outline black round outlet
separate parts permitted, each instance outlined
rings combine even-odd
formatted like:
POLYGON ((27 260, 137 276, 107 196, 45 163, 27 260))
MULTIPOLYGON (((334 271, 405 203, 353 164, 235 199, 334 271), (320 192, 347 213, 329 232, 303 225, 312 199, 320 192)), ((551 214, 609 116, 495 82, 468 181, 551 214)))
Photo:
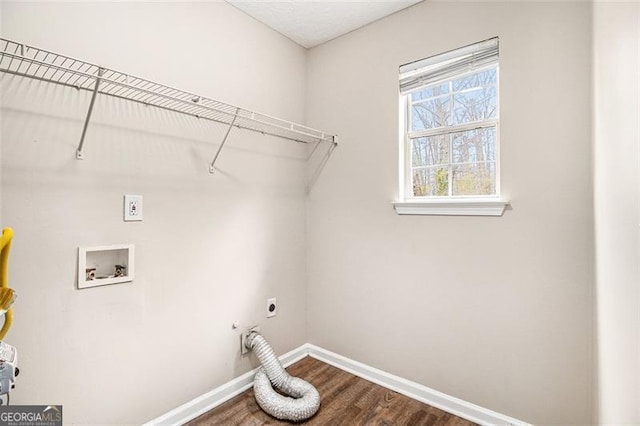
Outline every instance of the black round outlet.
POLYGON ((271 303, 273 304, 270 304, 268 308, 269 312, 274 312, 276 308, 275 304, 271 303))

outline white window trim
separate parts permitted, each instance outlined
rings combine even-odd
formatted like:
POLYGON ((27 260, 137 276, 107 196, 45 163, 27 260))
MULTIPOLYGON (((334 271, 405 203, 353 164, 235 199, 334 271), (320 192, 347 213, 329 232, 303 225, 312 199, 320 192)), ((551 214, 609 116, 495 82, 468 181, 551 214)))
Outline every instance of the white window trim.
POLYGON ((443 215, 448 216, 452 215, 459 216, 502 216, 509 202, 499 198, 487 199, 438 199, 426 201, 402 201, 393 203, 394 208, 399 215, 443 215))
MULTIPOLYGON (((423 133, 428 134, 433 132, 428 130, 421 132, 407 132, 409 125, 408 109, 409 95, 404 95, 399 97, 399 140, 399 176, 398 201, 393 203, 394 210, 400 215, 429 215, 460 216, 502 216, 510 202, 499 195, 482 197, 448 197, 436 198, 432 197, 426 198, 422 197, 410 198, 405 195, 409 192, 406 185, 410 185, 411 179, 409 178, 405 160, 410 154, 409 138, 415 133, 423 133)), ((497 129, 496 152, 498 160, 496 164, 496 192, 500 194, 500 184, 501 180, 500 171, 500 143, 499 118, 492 123, 497 129)), ((481 127, 477 122, 459 126, 463 128, 474 128, 481 127)), ((499 98, 499 82, 496 90, 499 98)))

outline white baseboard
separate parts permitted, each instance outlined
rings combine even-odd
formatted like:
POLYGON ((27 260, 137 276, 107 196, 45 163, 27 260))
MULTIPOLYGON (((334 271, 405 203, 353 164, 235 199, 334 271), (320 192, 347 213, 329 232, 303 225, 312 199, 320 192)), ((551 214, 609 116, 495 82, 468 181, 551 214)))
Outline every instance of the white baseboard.
POLYGON ((311 344, 306 344, 310 356, 347 372, 424 403, 470 421, 483 425, 498 425, 531 426, 530 424, 507 416, 476 405, 397 376, 316 346, 311 344))
MULTIPOLYGON (((192 420, 216 407, 247 390, 253 386, 254 376, 258 369, 256 368, 178 407, 161 416, 147 422, 143 426, 171 426, 184 424, 192 420)), ((296 362, 309 355, 307 344, 305 344, 279 357, 280 362, 286 367, 296 362)))
MULTIPOLYGON (((415 382, 410 381, 311 344, 307 343, 279 357, 282 364, 286 367, 300 360, 307 355, 345 371, 394 391, 462 418, 483 425, 492 425, 531 426, 530 424, 473 404, 440 392, 415 382)), ((182 405, 159 417, 148 422, 143 426, 167 425, 181 425, 201 415, 250 388, 253 384, 253 379, 257 369, 254 369, 182 405)))

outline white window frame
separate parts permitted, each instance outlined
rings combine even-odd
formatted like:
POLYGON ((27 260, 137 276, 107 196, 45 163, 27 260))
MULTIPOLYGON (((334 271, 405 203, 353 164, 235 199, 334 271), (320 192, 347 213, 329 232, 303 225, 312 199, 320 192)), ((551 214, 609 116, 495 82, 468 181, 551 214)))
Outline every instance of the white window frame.
MULTIPOLYGON (((501 216, 509 202, 500 197, 501 191, 500 184, 501 180, 500 167, 500 79, 498 63, 458 73, 439 82, 433 83, 435 85, 447 82, 451 85, 453 80, 487 69, 495 68, 497 73, 496 78, 497 113, 495 119, 486 120, 419 131, 411 131, 410 117, 412 104, 411 97, 412 92, 424 89, 430 85, 422 86, 399 96, 399 194, 398 201, 394 203, 394 207, 398 214, 425 215, 468 215, 501 216), (452 183, 453 175, 452 149, 449 149, 448 175, 449 181, 448 189, 450 195, 444 196, 413 197, 413 183, 411 163, 411 141, 415 138, 438 135, 448 135, 456 132, 495 127, 496 135, 495 158, 496 178, 495 185, 496 193, 491 195, 456 196, 451 194, 453 187, 452 183)), ((451 86, 447 96, 453 97, 453 92, 451 86)))

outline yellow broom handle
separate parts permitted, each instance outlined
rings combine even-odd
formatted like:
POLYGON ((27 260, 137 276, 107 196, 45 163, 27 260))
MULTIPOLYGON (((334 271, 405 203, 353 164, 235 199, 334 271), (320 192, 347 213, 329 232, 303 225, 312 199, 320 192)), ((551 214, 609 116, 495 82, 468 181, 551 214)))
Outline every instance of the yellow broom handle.
POLYGON ((11 241, 13 237, 13 230, 10 228, 4 228, 2 232, 2 236, 0 238, 0 248, 1 252, 0 259, 0 286, 4 287, 8 287, 8 259, 11 246, 11 241))
MULTIPOLYGON (((8 287, 8 259, 11 246, 11 241, 13 237, 13 230, 10 228, 3 228, 2 235, 0 238, 0 287, 8 287)), ((0 340, 4 339, 11 326, 13 318, 13 313, 11 308, 5 314, 5 320, 0 332, 0 340)))

